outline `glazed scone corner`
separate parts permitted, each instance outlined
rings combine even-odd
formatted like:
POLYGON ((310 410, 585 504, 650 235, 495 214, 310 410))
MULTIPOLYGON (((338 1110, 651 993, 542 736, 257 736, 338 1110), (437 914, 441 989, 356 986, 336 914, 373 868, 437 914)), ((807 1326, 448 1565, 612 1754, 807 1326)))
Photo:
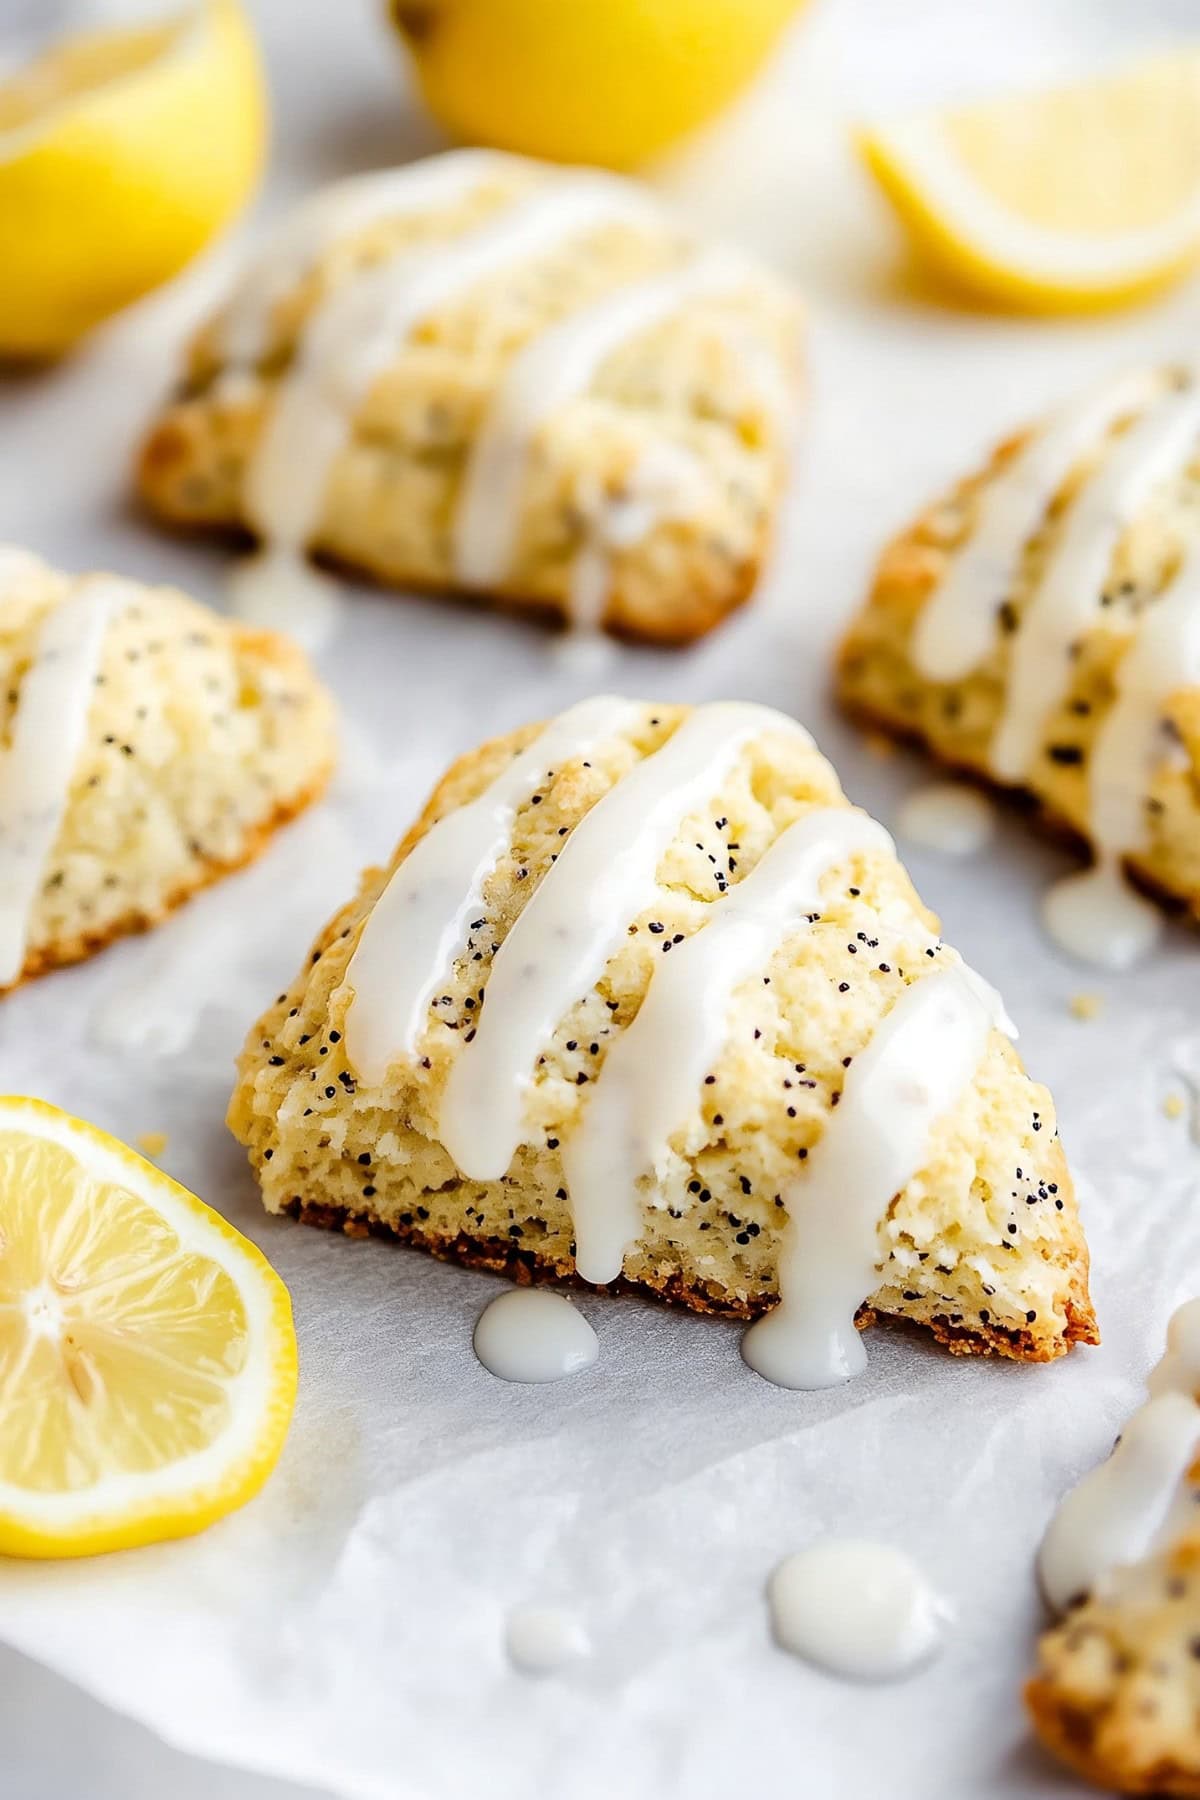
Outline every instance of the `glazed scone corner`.
POLYGON ((266 249, 192 347, 182 385, 150 430, 139 461, 139 485, 151 508, 174 525, 246 529, 299 555, 309 549, 394 586, 470 593, 664 643, 697 638, 750 595, 763 565, 783 490, 801 370, 801 308, 786 284, 746 256, 700 246, 635 184, 475 150, 365 177, 315 196, 266 249), (299 458, 311 462, 318 437, 324 441, 320 470, 292 468, 290 412, 309 420, 317 383, 323 417, 299 458))
MULTIPOLYGON (((1200 1532, 1193 1530, 1124 1573, 1110 1594, 1085 1600, 1040 1640, 1037 1671, 1026 1687, 1026 1701, 1040 1738, 1060 1759, 1107 1792, 1200 1797, 1200 1532)), ((1200 1464, 1191 1477, 1200 1482, 1200 1464)))
POLYGON ((1064 1495, 1047 1526, 1038 1555, 1039 1585, 1058 1618, 1038 1644, 1037 1667, 1024 1696, 1038 1735, 1053 1754, 1108 1792, 1196 1797, 1200 1791, 1200 1465, 1200 1297, 1178 1305, 1167 1324, 1165 1351, 1146 1376, 1145 1397, 1126 1419, 1106 1459, 1090 1470, 1064 1495))
MULTIPOLYGON (((320 795, 335 760, 334 708, 297 647, 281 637, 232 625, 178 590, 107 576, 66 576, 24 551, 2 549, 0 558, 0 768, 12 745, 29 674, 38 666, 40 633, 60 606, 91 595, 113 599, 80 723, 82 739, 63 794, 61 823, 41 869, 24 930, 24 959, 18 982, 81 959, 120 935, 149 928, 196 891, 256 855, 276 828, 320 795)), ((5 804, 19 806, 21 795, 12 792, 5 804)))
POLYGON ((1193 371, 1166 367, 1135 371, 1067 404, 1040 426, 1002 443, 985 467, 942 496, 885 550, 866 601, 843 640, 836 679, 843 704, 863 721, 924 744, 949 766, 1031 794, 1048 821, 1200 919, 1200 652, 1193 622, 1199 615, 1200 396, 1193 371), (1032 659, 1052 673, 1045 708, 1021 717, 1032 659))
MULTIPOLYGON (((387 869, 367 870, 358 894, 327 924, 294 982, 249 1033, 228 1121, 248 1149, 268 1210, 357 1233, 377 1231, 472 1265, 503 1270, 520 1280, 573 1277, 575 1245, 562 1148, 603 1083, 606 1057, 644 1005, 656 965, 709 920, 787 827, 818 808, 849 808, 829 762, 779 714, 744 746, 709 801, 683 819, 657 869, 653 902, 630 923, 598 982, 567 1011, 538 1055, 525 1096, 521 1146, 500 1180, 464 1178, 439 1137, 438 1109, 452 1071, 486 1011, 493 959, 570 835, 608 793, 673 737, 691 709, 636 705, 633 721, 587 754, 556 765, 516 809, 510 840, 484 883, 478 913, 438 984, 412 1056, 393 1060, 381 1082, 366 1081, 347 1055, 348 966, 388 879, 436 823, 479 795, 539 733, 532 727, 486 744, 453 765, 387 869)), ((734 990, 723 1045, 651 1179, 639 1184, 640 1233, 623 1258, 623 1282, 704 1311, 754 1318, 778 1298, 787 1186, 834 1116, 849 1065, 910 985, 957 962, 890 850, 866 849, 841 859, 822 882, 820 914, 784 937, 766 964, 734 990)), ((887 1207, 878 1229, 879 1284, 860 1320, 884 1313, 920 1321, 952 1348, 1042 1360, 1095 1337, 1083 1238, 1049 1094, 1028 1079, 1006 1037, 993 1030, 973 1081, 933 1133, 922 1170, 887 1207)))

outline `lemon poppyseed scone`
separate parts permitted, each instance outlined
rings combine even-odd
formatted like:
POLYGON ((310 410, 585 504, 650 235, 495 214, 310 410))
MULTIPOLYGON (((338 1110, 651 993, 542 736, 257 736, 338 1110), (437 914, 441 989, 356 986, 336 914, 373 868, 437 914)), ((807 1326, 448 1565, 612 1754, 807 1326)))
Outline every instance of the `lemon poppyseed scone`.
POLYGON ((1109 1458, 1065 1498, 1043 1541, 1040 1564, 1043 1588, 1064 1617, 1041 1641, 1037 1671, 1025 1694, 1039 1736, 1055 1754, 1109 1792, 1200 1796, 1200 1405, 1200 1301, 1180 1307, 1171 1322, 1167 1353, 1149 1380, 1149 1398, 1131 1419, 1109 1458))
POLYGON ((854 1358, 853 1315, 896 1314, 924 1323, 953 1348, 1045 1360, 1095 1336, 1083 1240, 1049 1095, 1023 1073, 995 995, 942 943, 881 828, 846 802, 832 768, 797 724, 765 707, 721 703, 692 710, 601 698, 484 746, 453 765, 387 868, 366 871, 359 893, 327 924, 295 982, 250 1032, 230 1113, 272 1210, 355 1232, 378 1230, 448 1257, 517 1275, 619 1279, 700 1310, 752 1318, 782 1295, 789 1327, 819 1318, 854 1358))
POLYGON ((284 224, 192 346, 183 383, 150 432, 140 459, 140 486, 151 507, 174 524, 249 528, 266 546, 264 574, 315 551, 400 586, 474 593, 656 640, 696 638, 749 595, 761 566, 781 492, 799 371, 799 307, 785 285, 742 254, 699 245, 634 183, 481 151, 460 151, 350 181, 317 195, 284 224))
POLYGON ((117 935, 150 927, 194 891, 255 855, 274 828, 308 804, 325 785, 334 757, 332 707, 298 650, 285 639, 232 626, 180 592, 105 575, 66 576, 21 550, 0 547, 0 992, 55 966, 82 959, 117 935))
POLYGON ((942 760, 998 783, 1028 790, 1052 819, 1091 844, 1099 870, 1127 871, 1200 916, 1200 386, 1193 371, 1165 368, 1131 373, 1065 406, 1042 426, 1003 445, 983 472, 960 484, 885 551, 869 598, 842 644, 838 677, 841 697, 854 712, 892 731, 923 740, 942 760))

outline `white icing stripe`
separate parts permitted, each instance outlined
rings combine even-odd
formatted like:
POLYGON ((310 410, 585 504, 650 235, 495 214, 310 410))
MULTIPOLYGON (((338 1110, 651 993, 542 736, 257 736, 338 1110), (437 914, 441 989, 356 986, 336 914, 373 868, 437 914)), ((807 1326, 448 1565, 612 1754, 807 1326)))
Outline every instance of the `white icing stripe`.
POLYGON ((1165 1547, 1195 1513, 1188 1473, 1200 1453, 1200 1409, 1194 1397, 1200 1388, 1200 1302, 1193 1300, 1178 1309, 1169 1326, 1167 1351, 1147 1382, 1150 1398, 1134 1413, 1107 1461, 1088 1473, 1062 1500, 1042 1540, 1038 1562, 1041 1585, 1050 1604, 1060 1612, 1154 1550, 1165 1547))
POLYGON ((1165 398, 1118 440, 1097 476, 1077 495, 1066 516, 1061 537, 1025 607, 1012 645, 1003 712, 989 752, 992 766, 999 779, 1018 782, 1028 774, 1040 746, 1048 715, 1060 700, 1069 679, 1073 642, 1095 619, 1119 540, 1158 487, 1183 471, 1195 450, 1200 427, 1200 386, 1165 398))
POLYGON ((613 557, 623 549, 641 542, 662 523, 699 516, 720 500, 712 475, 694 452, 680 445, 663 442, 648 445, 625 476, 619 496, 599 492, 584 505, 585 521, 583 541, 572 566, 567 599, 567 620, 581 638, 602 628, 611 595, 613 557))
POLYGON ((72 776, 84 740, 95 682, 109 625, 128 600, 130 591, 122 584, 102 578, 77 584, 41 623, 34 659, 22 683, 9 745, 0 757, 0 988, 21 976, 29 925, 48 857, 59 834, 69 796, 72 776))
POLYGON ((1048 509, 1079 459, 1122 420, 1153 400, 1161 384, 1151 371, 1135 371, 1064 409, 989 485, 981 497, 974 530, 921 613, 914 632, 911 655, 915 668, 930 681, 961 680, 986 659, 995 641, 997 609, 1016 586, 1027 544, 1043 526, 1048 509))
POLYGON ((443 1094, 438 1134, 461 1171, 473 1179, 499 1179, 522 1140, 524 1100, 537 1055, 569 1009, 589 992, 626 936, 631 922, 654 899, 657 867, 687 816, 709 799, 747 744, 771 729, 811 742, 797 723, 766 707, 722 702, 702 707, 690 715, 661 749, 641 761, 584 816, 516 920, 493 963, 476 1037, 460 1050, 443 1094))
POLYGON ((855 1312, 876 1286, 879 1254, 878 1230, 892 1200, 923 1166, 934 1127, 957 1103, 982 1059, 994 1020, 976 985, 952 966, 909 985, 849 1069, 839 1105, 806 1162, 803 1175, 790 1183, 784 1197, 788 1215, 779 1269, 780 1303, 745 1333, 742 1355, 757 1372, 785 1388, 809 1389, 835 1385, 862 1371, 867 1360, 854 1324, 855 1312))
POLYGON ((388 367, 409 334, 425 319, 501 267, 544 253, 571 237, 610 221, 642 221, 655 214, 652 204, 629 184, 597 175, 584 178, 555 178, 476 228, 448 242, 400 254, 365 270, 334 291, 308 324, 289 375, 281 382, 275 405, 247 477, 246 509, 251 522, 269 544, 300 553, 317 529, 331 470, 349 435, 354 411, 376 378, 388 367))
POLYGON ((413 1055, 426 1023, 429 1004, 482 904, 482 886, 509 844, 514 815, 549 774, 630 728, 642 710, 628 701, 598 696, 578 704, 551 722, 508 766, 476 800, 447 814, 422 838, 395 871, 370 914, 345 976, 353 995, 346 1019, 346 1046, 351 1063, 365 1081, 378 1086, 397 1055, 413 1055))
POLYGON ((656 1171, 667 1152, 669 1138, 696 1113, 706 1069, 711 1069, 727 1037, 730 999, 739 984, 760 970, 782 938, 803 924, 820 903, 820 882, 830 869, 861 851, 894 851, 885 829, 860 812, 838 808, 812 811, 786 829, 748 875, 712 906, 706 923, 657 964, 640 1011, 609 1052, 579 1126, 562 1145, 576 1246, 576 1266, 585 1280, 604 1284, 620 1275, 625 1251, 641 1234, 638 1180, 656 1171))
POLYGON ((522 164, 493 152, 465 148, 400 167, 373 171, 324 188, 287 215, 239 279, 217 325, 217 350, 229 363, 251 365, 265 353, 272 310, 313 268, 336 240, 359 234, 386 220, 403 218, 454 204, 491 175, 522 164))
POLYGON ((624 286, 544 331, 514 358, 486 416, 468 463, 455 528, 456 575, 466 585, 486 588, 502 581, 511 566, 520 520, 519 503, 531 449, 539 429, 557 411, 589 389, 605 361, 624 344, 666 320, 696 298, 735 289, 746 273, 735 257, 711 252, 673 270, 624 286))
POLYGON ((1148 839, 1147 790, 1165 746, 1162 734, 1163 706, 1173 691, 1200 682, 1200 553, 1194 551, 1176 574, 1167 592, 1149 604, 1139 616, 1135 635, 1116 671, 1116 695, 1095 739, 1090 760, 1090 836, 1100 852, 1114 854, 1144 849, 1148 839))

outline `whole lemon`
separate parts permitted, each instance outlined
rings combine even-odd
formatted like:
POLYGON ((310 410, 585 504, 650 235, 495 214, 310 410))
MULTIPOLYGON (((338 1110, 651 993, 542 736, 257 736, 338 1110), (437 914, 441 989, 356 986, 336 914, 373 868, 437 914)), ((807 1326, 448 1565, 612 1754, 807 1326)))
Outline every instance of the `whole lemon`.
POLYGON ((716 114, 755 74, 803 0, 390 0, 390 15, 411 52, 424 98, 441 124, 456 138, 556 160, 626 167, 643 162, 716 114))
POLYGON ((237 0, 202 0, 159 24, 94 32, 63 40, 0 87, 0 357, 40 357, 62 352, 99 321, 173 275, 227 222, 249 196, 260 170, 266 134, 266 103, 257 47, 237 0))

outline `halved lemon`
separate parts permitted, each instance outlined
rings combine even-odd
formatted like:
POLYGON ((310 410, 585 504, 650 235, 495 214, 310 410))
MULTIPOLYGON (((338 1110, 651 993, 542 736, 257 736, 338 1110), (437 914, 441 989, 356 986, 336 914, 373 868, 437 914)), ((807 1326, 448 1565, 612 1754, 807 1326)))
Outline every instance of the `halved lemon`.
POLYGON ((1166 286, 1200 257, 1200 49, 1157 54, 1104 78, 954 109, 917 114, 861 131, 858 147, 923 258, 946 277, 989 300, 1041 312, 1102 308, 1137 298, 1166 286))
POLYGON ((195 0, 169 10, 158 24, 102 31, 65 39, 0 85, 0 356, 42 356, 62 351, 103 318, 175 274, 233 215, 252 192, 263 158, 266 113, 263 81, 255 41, 237 0, 195 0))
POLYGON ((257 1493, 278 1460, 293 1409, 298 1365, 288 1292, 259 1250, 197 1198, 116 1140, 42 1101, 0 1097, 0 1553, 33 1557, 79 1556, 196 1532, 257 1493))

